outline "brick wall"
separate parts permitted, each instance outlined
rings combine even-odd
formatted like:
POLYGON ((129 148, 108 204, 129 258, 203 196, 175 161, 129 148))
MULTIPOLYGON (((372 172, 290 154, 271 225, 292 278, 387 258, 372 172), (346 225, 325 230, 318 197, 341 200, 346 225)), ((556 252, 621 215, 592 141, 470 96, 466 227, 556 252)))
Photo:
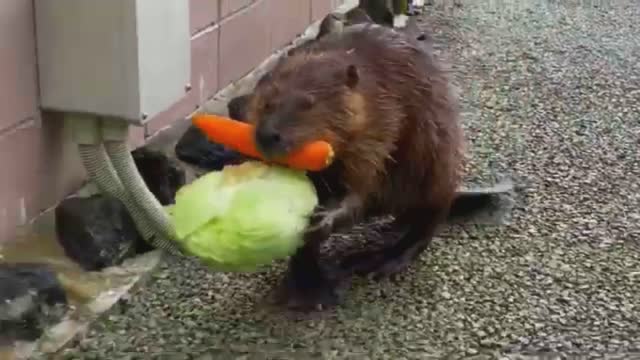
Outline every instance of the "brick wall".
MULTIPOLYGON (((39 112, 38 99, 33 4, 31 0, 1 0, 0 5, 0 243, 14 238, 16 225, 21 225, 77 189, 81 184, 85 176, 74 146, 70 141, 69 129, 65 128, 59 117, 39 112)), ((133 147, 141 145, 157 131, 186 116, 226 85, 240 78, 261 62, 275 50, 284 46, 311 24, 342 3, 342 0, 189 0, 191 7, 192 90, 173 106, 153 119, 143 128, 133 128, 130 141, 133 147)))

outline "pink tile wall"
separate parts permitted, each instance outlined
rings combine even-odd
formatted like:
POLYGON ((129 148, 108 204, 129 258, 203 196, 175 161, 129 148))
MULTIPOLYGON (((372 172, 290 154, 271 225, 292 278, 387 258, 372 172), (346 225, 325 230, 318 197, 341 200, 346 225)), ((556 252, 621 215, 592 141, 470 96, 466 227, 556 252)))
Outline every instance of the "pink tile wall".
POLYGON ((219 84, 222 86, 240 78, 261 62, 271 53, 269 25, 268 17, 273 1, 260 0, 255 2, 222 20, 220 26, 220 49, 219 84))
MULTIPOLYGON (((0 167, 0 243, 14 238, 16 225, 48 208, 79 187, 85 176, 74 145, 70 140, 70 131, 58 115, 41 114, 38 108, 37 79, 33 15, 33 2, 26 0, 1 0, 0 5, 0 167)), ((171 108, 152 119, 145 128, 133 128, 130 137, 132 148, 144 144, 146 138, 175 121, 185 117, 224 86, 240 78, 260 63, 276 49, 287 44, 307 27, 312 19, 317 20, 331 10, 334 0, 189 0, 191 5, 192 61, 191 90, 171 108)))
POLYGON ((33 5, 32 1, 16 0, 2 0, 0 4, 0 129, 6 128, 35 115, 37 111, 37 91, 35 46, 33 22, 28 20, 33 17, 33 5))
POLYGON ((312 4, 311 5, 312 10, 311 11, 311 21, 315 21, 319 20, 327 14, 332 11, 336 2, 335 0, 311 0, 312 4))
POLYGON ((190 17, 191 33, 193 34, 217 22, 219 17, 220 3, 221 0, 190 0, 190 17))
POLYGON ((271 0, 269 8, 270 12, 268 17, 269 21, 271 38, 270 40, 271 44, 270 50, 274 51, 285 46, 304 31, 310 23, 311 9, 311 2, 314 0, 271 0))
POLYGON ((250 4, 261 0, 221 0, 221 18, 224 18, 237 11, 243 8, 248 6, 250 4))
POLYGON ((74 144, 68 141, 71 135, 69 129, 63 126, 63 121, 56 116, 47 116, 40 122, 40 113, 38 115, 5 132, 0 138, 0 165, 3 169, 0 173, 0 243, 12 239, 15 233, 15 226, 21 224, 51 206, 81 185, 84 175, 74 144))

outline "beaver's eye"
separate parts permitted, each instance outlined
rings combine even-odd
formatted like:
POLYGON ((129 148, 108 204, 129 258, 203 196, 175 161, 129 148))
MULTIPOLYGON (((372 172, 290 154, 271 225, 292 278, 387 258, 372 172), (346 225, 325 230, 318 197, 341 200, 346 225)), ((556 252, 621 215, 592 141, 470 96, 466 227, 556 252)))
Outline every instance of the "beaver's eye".
POLYGON ((263 110, 266 112, 268 112, 272 111, 274 107, 272 102, 265 102, 263 106, 263 110))

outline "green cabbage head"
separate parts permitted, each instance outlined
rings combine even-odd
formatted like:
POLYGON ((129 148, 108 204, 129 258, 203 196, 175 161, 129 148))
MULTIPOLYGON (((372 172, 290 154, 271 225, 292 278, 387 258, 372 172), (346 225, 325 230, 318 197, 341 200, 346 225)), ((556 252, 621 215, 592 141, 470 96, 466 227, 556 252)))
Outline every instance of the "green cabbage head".
POLYGON ((211 267, 224 271, 253 271, 276 260, 288 257, 302 244, 302 235, 308 223, 308 219, 318 202, 315 188, 304 172, 279 166, 274 166, 256 161, 250 161, 239 165, 227 166, 222 170, 209 173, 182 187, 176 195, 176 202, 168 209, 181 247, 187 253, 199 258, 211 267))

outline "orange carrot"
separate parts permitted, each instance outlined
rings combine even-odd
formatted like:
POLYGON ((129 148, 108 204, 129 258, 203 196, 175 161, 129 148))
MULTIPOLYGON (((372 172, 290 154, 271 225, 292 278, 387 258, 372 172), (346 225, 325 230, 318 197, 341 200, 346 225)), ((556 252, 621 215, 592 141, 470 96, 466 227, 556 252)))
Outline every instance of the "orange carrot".
MULTIPOLYGON (((241 153, 264 161, 267 160, 258 152, 253 135, 253 126, 243 122, 220 116, 209 114, 196 114, 192 119, 192 123, 201 131, 206 135, 209 140, 221 144, 241 153)), ((324 141, 315 141, 307 144, 297 151, 278 161, 281 165, 284 165, 301 170, 318 171, 324 169, 330 165, 334 159, 334 153, 330 144, 324 141)))

